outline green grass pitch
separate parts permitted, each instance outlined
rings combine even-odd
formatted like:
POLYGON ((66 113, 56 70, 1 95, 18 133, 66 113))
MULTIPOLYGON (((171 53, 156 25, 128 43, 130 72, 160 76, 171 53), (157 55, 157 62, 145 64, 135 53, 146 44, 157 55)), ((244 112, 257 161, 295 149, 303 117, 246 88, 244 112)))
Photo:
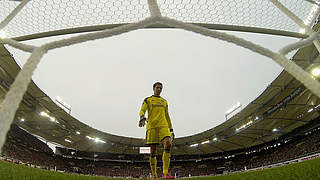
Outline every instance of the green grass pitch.
MULTIPOLYGON (((314 159, 307 161, 268 169, 252 171, 227 175, 212 176, 202 177, 188 178, 191 180, 205 180, 209 179, 216 180, 287 180, 320 180, 320 159, 314 159)), ((65 173, 56 172, 28 167, 24 165, 18 165, 11 163, 0 161, 0 180, 106 180, 110 179, 115 180, 122 178, 113 178, 90 176, 80 175, 65 173)))

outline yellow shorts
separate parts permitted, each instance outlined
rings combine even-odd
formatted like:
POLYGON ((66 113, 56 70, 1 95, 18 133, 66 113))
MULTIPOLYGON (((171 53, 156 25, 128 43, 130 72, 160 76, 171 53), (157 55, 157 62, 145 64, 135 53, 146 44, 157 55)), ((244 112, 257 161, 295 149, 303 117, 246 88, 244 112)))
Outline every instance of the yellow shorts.
POLYGON ((157 128, 152 128, 147 130, 146 133, 146 144, 150 145, 153 144, 159 144, 164 138, 169 137, 171 136, 169 135, 171 135, 168 127, 161 127, 157 128))

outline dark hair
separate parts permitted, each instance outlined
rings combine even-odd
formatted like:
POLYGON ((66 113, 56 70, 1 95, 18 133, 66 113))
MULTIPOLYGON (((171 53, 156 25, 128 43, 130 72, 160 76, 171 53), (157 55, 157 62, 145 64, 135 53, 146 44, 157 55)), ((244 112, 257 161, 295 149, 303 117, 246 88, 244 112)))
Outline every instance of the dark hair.
POLYGON ((153 84, 153 89, 157 86, 155 85, 159 85, 163 86, 161 82, 157 82, 153 84))

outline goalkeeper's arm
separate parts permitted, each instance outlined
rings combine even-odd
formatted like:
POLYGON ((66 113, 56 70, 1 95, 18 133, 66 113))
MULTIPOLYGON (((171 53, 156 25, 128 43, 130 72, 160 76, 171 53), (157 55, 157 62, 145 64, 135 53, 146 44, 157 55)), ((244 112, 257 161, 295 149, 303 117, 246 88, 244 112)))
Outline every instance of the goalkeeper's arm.
POLYGON ((144 127, 146 122, 146 118, 143 116, 141 116, 139 122, 139 127, 144 127))
POLYGON ((144 126, 146 122, 145 113, 148 108, 147 103, 147 98, 146 98, 143 103, 139 114, 140 115, 139 126, 139 127, 143 127, 144 126))
POLYGON ((174 140, 175 136, 173 129, 171 127, 170 132, 171 141, 172 140, 174 140))

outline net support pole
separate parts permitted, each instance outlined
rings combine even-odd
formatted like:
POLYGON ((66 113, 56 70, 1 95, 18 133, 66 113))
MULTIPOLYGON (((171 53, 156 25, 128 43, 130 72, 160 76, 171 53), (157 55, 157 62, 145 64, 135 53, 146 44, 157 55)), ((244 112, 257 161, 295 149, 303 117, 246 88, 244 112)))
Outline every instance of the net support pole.
POLYGON ((19 42, 12 39, 6 38, 2 39, 1 37, 0 39, 0 43, 11 45, 11 46, 21 50, 24 51, 32 53, 35 50, 36 46, 25 44, 19 42))
POLYGON ((283 55, 287 55, 290 52, 296 49, 298 49, 302 47, 304 47, 311 44, 316 41, 320 38, 319 35, 319 33, 315 32, 307 38, 302 40, 288 45, 279 50, 279 53, 283 55))
POLYGON ((41 58, 46 51, 42 48, 36 48, 28 59, 27 61, 21 70, 18 74, 6 95, 4 100, 1 105, 0 112, 0 149, 2 152, 2 148, 5 142, 7 133, 10 129, 10 127, 14 119, 15 114, 24 95, 30 82, 31 82, 31 78, 34 71, 39 63, 41 58))
POLYGON ((0 24, 0 30, 2 29, 15 17, 21 10, 30 0, 24 0, 8 15, 0 24))
MULTIPOLYGON (((313 32, 312 28, 309 26, 308 26, 298 17, 282 4, 277 0, 270 0, 273 4, 285 14, 298 25, 305 30, 308 35, 311 35, 313 32)), ((320 44, 318 40, 314 40, 313 43, 318 51, 319 53, 320 51, 320 44)), ((313 18, 311 19, 315 19, 317 16, 315 15, 319 15, 319 9, 318 9, 313 18)))
POLYGON ((161 15, 161 13, 158 5, 157 0, 147 0, 149 8, 149 10, 152 18, 153 17, 160 17, 161 15))
POLYGON ((318 3, 312 0, 304 0, 312 4, 319 5, 318 3))
MULTIPOLYGON (((313 12, 312 17, 310 21, 309 27, 310 31, 314 32, 312 29, 312 27, 318 17, 319 17, 320 13, 320 8, 319 4, 313 4, 315 5, 312 5, 316 7, 316 11, 313 12)), ((319 53, 320 51, 320 45, 319 40, 314 40, 313 43, 318 51, 319 53)))
POLYGON ((144 28, 149 26, 155 23, 157 19, 157 17, 150 17, 145 19, 138 22, 124 25, 110 29, 106 29, 102 31, 84 34, 60 40, 50 42, 42 45, 43 48, 48 51, 51 50, 58 48, 64 47, 76 44, 93 40, 100 39, 117 35, 135 30, 144 28))

